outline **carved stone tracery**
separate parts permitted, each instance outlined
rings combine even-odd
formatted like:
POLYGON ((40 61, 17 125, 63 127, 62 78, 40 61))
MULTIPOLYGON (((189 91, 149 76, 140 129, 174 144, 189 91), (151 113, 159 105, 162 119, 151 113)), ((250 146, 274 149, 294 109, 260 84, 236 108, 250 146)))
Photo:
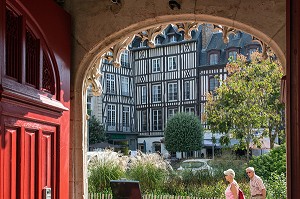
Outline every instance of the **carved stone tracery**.
POLYGON ((236 34, 237 30, 234 28, 226 26, 216 25, 214 23, 214 30, 217 31, 221 31, 223 35, 223 41, 224 43, 228 43, 229 41, 229 35, 232 34, 236 34))
POLYGON ((93 65, 94 66, 90 67, 87 73, 85 84, 85 89, 87 89, 90 84, 92 88, 92 91, 93 95, 98 96, 100 96, 101 95, 103 90, 102 89, 102 85, 100 84, 99 77, 102 76, 101 71, 100 73, 100 68, 102 60, 100 57, 93 65))
POLYGON ((120 68, 121 64, 120 62, 121 56, 121 55, 123 51, 128 49, 128 46, 132 41, 134 37, 134 35, 132 35, 128 37, 120 42, 116 44, 108 50, 108 52, 103 55, 102 58, 107 60, 113 64, 115 68, 120 68))
POLYGON ((257 42, 261 45, 262 49, 262 57, 263 59, 267 59, 269 55, 268 54, 269 51, 271 50, 269 46, 261 40, 257 38, 254 36, 252 36, 252 40, 257 42))
POLYGON ((182 23, 178 23, 174 25, 178 28, 179 33, 181 31, 185 32, 184 33, 184 38, 185 40, 189 40, 192 39, 192 35, 191 34, 193 30, 198 30, 199 23, 197 22, 186 22, 182 23))
POLYGON ((148 29, 145 31, 140 32, 135 35, 141 38, 143 42, 146 40, 147 40, 147 43, 150 48, 154 48, 155 46, 155 40, 156 36, 162 33, 163 31, 167 26, 166 25, 162 25, 160 26, 148 29))

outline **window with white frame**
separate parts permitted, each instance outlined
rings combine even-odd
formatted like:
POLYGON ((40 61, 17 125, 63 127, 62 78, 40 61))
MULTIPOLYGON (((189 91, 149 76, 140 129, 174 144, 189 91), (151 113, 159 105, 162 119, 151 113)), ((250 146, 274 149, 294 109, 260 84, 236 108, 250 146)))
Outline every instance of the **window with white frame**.
POLYGON ((148 117, 147 110, 142 110, 141 113, 141 119, 142 131, 147 131, 148 129, 148 117))
POLYGON ((231 51, 228 53, 228 57, 233 60, 237 60, 237 51, 231 51))
POLYGON ((115 93, 115 76, 112 74, 106 74, 106 93, 113 94, 115 93))
POLYGON ((146 104, 147 100, 147 87, 146 86, 142 86, 141 91, 141 102, 142 104, 146 104))
POLYGON ((107 124, 108 126, 112 126, 115 127, 116 125, 116 105, 114 105, 108 104, 107 109, 107 124))
POLYGON ((186 113, 195 113, 195 111, 194 107, 186 107, 185 110, 186 113))
POLYGON ((153 59, 152 62, 152 72, 160 72, 160 58, 156 58, 158 59, 153 59))
POLYGON ((219 80, 217 78, 213 77, 209 77, 209 92, 214 92, 217 87, 219 86, 219 80))
POLYGON ((129 77, 126 77, 122 76, 121 79, 122 84, 121 87, 122 90, 121 91, 122 95, 129 96, 129 77))
POLYGON ((176 59, 177 61, 176 56, 171 56, 173 57, 168 57, 168 69, 169 71, 174 70, 178 69, 177 68, 176 59))
POLYGON ((178 111, 178 109, 176 108, 171 108, 169 109, 168 110, 168 119, 175 115, 178 111))
POLYGON ((161 100, 161 85, 153 85, 152 88, 152 102, 160 102, 161 100))
POLYGON ((190 90, 191 88, 190 81, 185 81, 184 84, 184 98, 185 100, 189 100, 191 98, 190 94, 191 94, 190 90))
POLYGON ((126 50, 122 52, 121 57, 121 65, 125 67, 128 67, 129 65, 129 52, 130 51, 126 50))
POLYGON ((130 107, 128 106, 123 106, 122 115, 122 121, 123 131, 125 126, 126 130, 128 130, 130 122, 130 107))
POLYGON ((157 131, 162 130, 162 111, 160 110, 153 110, 153 118, 152 123, 153 121, 152 129, 153 131, 157 131))
POLYGON ((214 65, 218 64, 218 54, 217 53, 213 53, 209 55, 209 61, 210 65, 214 65))
POLYGON ((169 83, 168 86, 168 100, 170 101, 177 100, 178 95, 177 84, 178 83, 169 83))
POLYGON ((177 40, 175 35, 173 34, 171 35, 170 36, 170 42, 176 42, 177 40))

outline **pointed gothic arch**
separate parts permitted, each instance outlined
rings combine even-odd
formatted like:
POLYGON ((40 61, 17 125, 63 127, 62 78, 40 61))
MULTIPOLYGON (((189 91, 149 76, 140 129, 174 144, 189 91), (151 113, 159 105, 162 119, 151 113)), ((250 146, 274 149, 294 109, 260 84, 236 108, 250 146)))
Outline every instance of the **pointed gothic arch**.
MULTIPOLYGON (((85 55, 74 75, 74 99, 73 104, 76 104, 77 109, 72 109, 71 117, 75 117, 71 121, 74 128, 71 132, 71 138, 73 142, 71 141, 71 154, 70 166, 72 169, 71 176, 72 180, 71 185, 71 195, 74 194, 75 198, 86 194, 87 188, 85 172, 86 168, 85 162, 86 143, 87 139, 86 118, 85 114, 86 112, 85 102, 87 86, 92 83, 94 87, 94 92, 100 94, 101 90, 101 84, 100 86, 93 80, 101 75, 97 68, 98 68, 101 56, 111 49, 109 47, 117 45, 120 47, 120 42, 129 43, 125 40, 131 38, 133 34, 138 34, 146 29, 153 34, 153 32, 149 31, 161 26, 165 26, 166 24, 187 23, 203 23, 220 24, 219 28, 230 27, 228 28, 237 29, 246 32, 258 38, 262 45, 268 45, 275 53, 284 67, 286 62, 284 50, 272 39, 273 35, 268 35, 256 29, 251 26, 240 22, 225 18, 208 15, 190 15, 162 16, 158 23, 157 19, 151 19, 134 24, 119 31, 113 33, 98 43, 87 53, 85 55)), ((228 29, 223 31, 225 39, 230 30, 228 29)))

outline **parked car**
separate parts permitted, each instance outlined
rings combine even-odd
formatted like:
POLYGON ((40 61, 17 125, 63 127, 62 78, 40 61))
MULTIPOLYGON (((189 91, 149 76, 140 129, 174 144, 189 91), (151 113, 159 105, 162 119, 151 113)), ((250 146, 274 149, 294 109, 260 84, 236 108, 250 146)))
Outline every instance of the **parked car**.
POLYGON ((178 167, 177 171, 190 170, 194 172, 201 171, 210 171, 208 172, 213 173, 213 168, 207 164, 212 159, 189 159, 181 162, 179 168, 178 167))

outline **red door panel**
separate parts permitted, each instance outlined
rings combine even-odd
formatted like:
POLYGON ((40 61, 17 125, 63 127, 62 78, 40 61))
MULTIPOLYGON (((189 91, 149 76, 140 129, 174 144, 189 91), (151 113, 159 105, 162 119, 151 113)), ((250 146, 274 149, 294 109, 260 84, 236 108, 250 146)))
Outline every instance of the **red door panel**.
MULTIPOLYGON (((39 184, 41 188, 45 188, 46 187, 51 188, 52 194, 56 193, 55 186, 56 188, 54 179, 56 171, 55 163, 56 155, 55 150, 56 152, 55 136, 56 132, 55 131, 51 132, 43 131, 45 132, 41 132, 39 140, 40 148, 39 146, 40 158, 40 175, 39 173, 40 178, 39 178, 41 182, 39 184)), ((41 194, 42 192, 43 191, 39 192, 41 194)))
POLYGON ((3 165, 4 163, 3 170, 4 181, 3 186, 3 198, 8 198, 13 199, 17 198, 17 186, 16 182, 18 182, 17 175, 16 171, 18 170, 17 164, 17 160, 18 154, 17 156, 18 145, 17 147, 18 131, 21 129, 15 128, 8 128, 4 130, 4 138, 3 143, 5 147, 2 154, 3 158, 3 165))
POLYGON ((56 163, 56 155, 57 151, 56 144, 56 133, 59 126, 52 125, 48 125, 37 122, 33 122, 25 120, 16 119, 16 118, 5 117, 3 121, 5 131, 2 145, 5 144, 4 150, 1 150, 1 157, 3 157, 4 170, 3 187, 1 191, 1 198, 6 199, 13 199, 17 198, 26 199, 42 199, 43 187, 51 188, 52 198, 56 199, 56 183, 55 181, 57 168, 56 163))
POLYGON ((35 154, 37 153, 37 132, 25 130, 23 137, 20 144, 21 146, 21 151, 20 153, 22 154, 21 159, 21 169, 22 167, 21 176, 21 187, 23 187, 22 194, 22 198, 27 199, 33 199, 35 198, 35 194, 34 192, 37 187, 35 187, 36 185, 35 179, 36 173, 36 164, 37 158, 35 154))

